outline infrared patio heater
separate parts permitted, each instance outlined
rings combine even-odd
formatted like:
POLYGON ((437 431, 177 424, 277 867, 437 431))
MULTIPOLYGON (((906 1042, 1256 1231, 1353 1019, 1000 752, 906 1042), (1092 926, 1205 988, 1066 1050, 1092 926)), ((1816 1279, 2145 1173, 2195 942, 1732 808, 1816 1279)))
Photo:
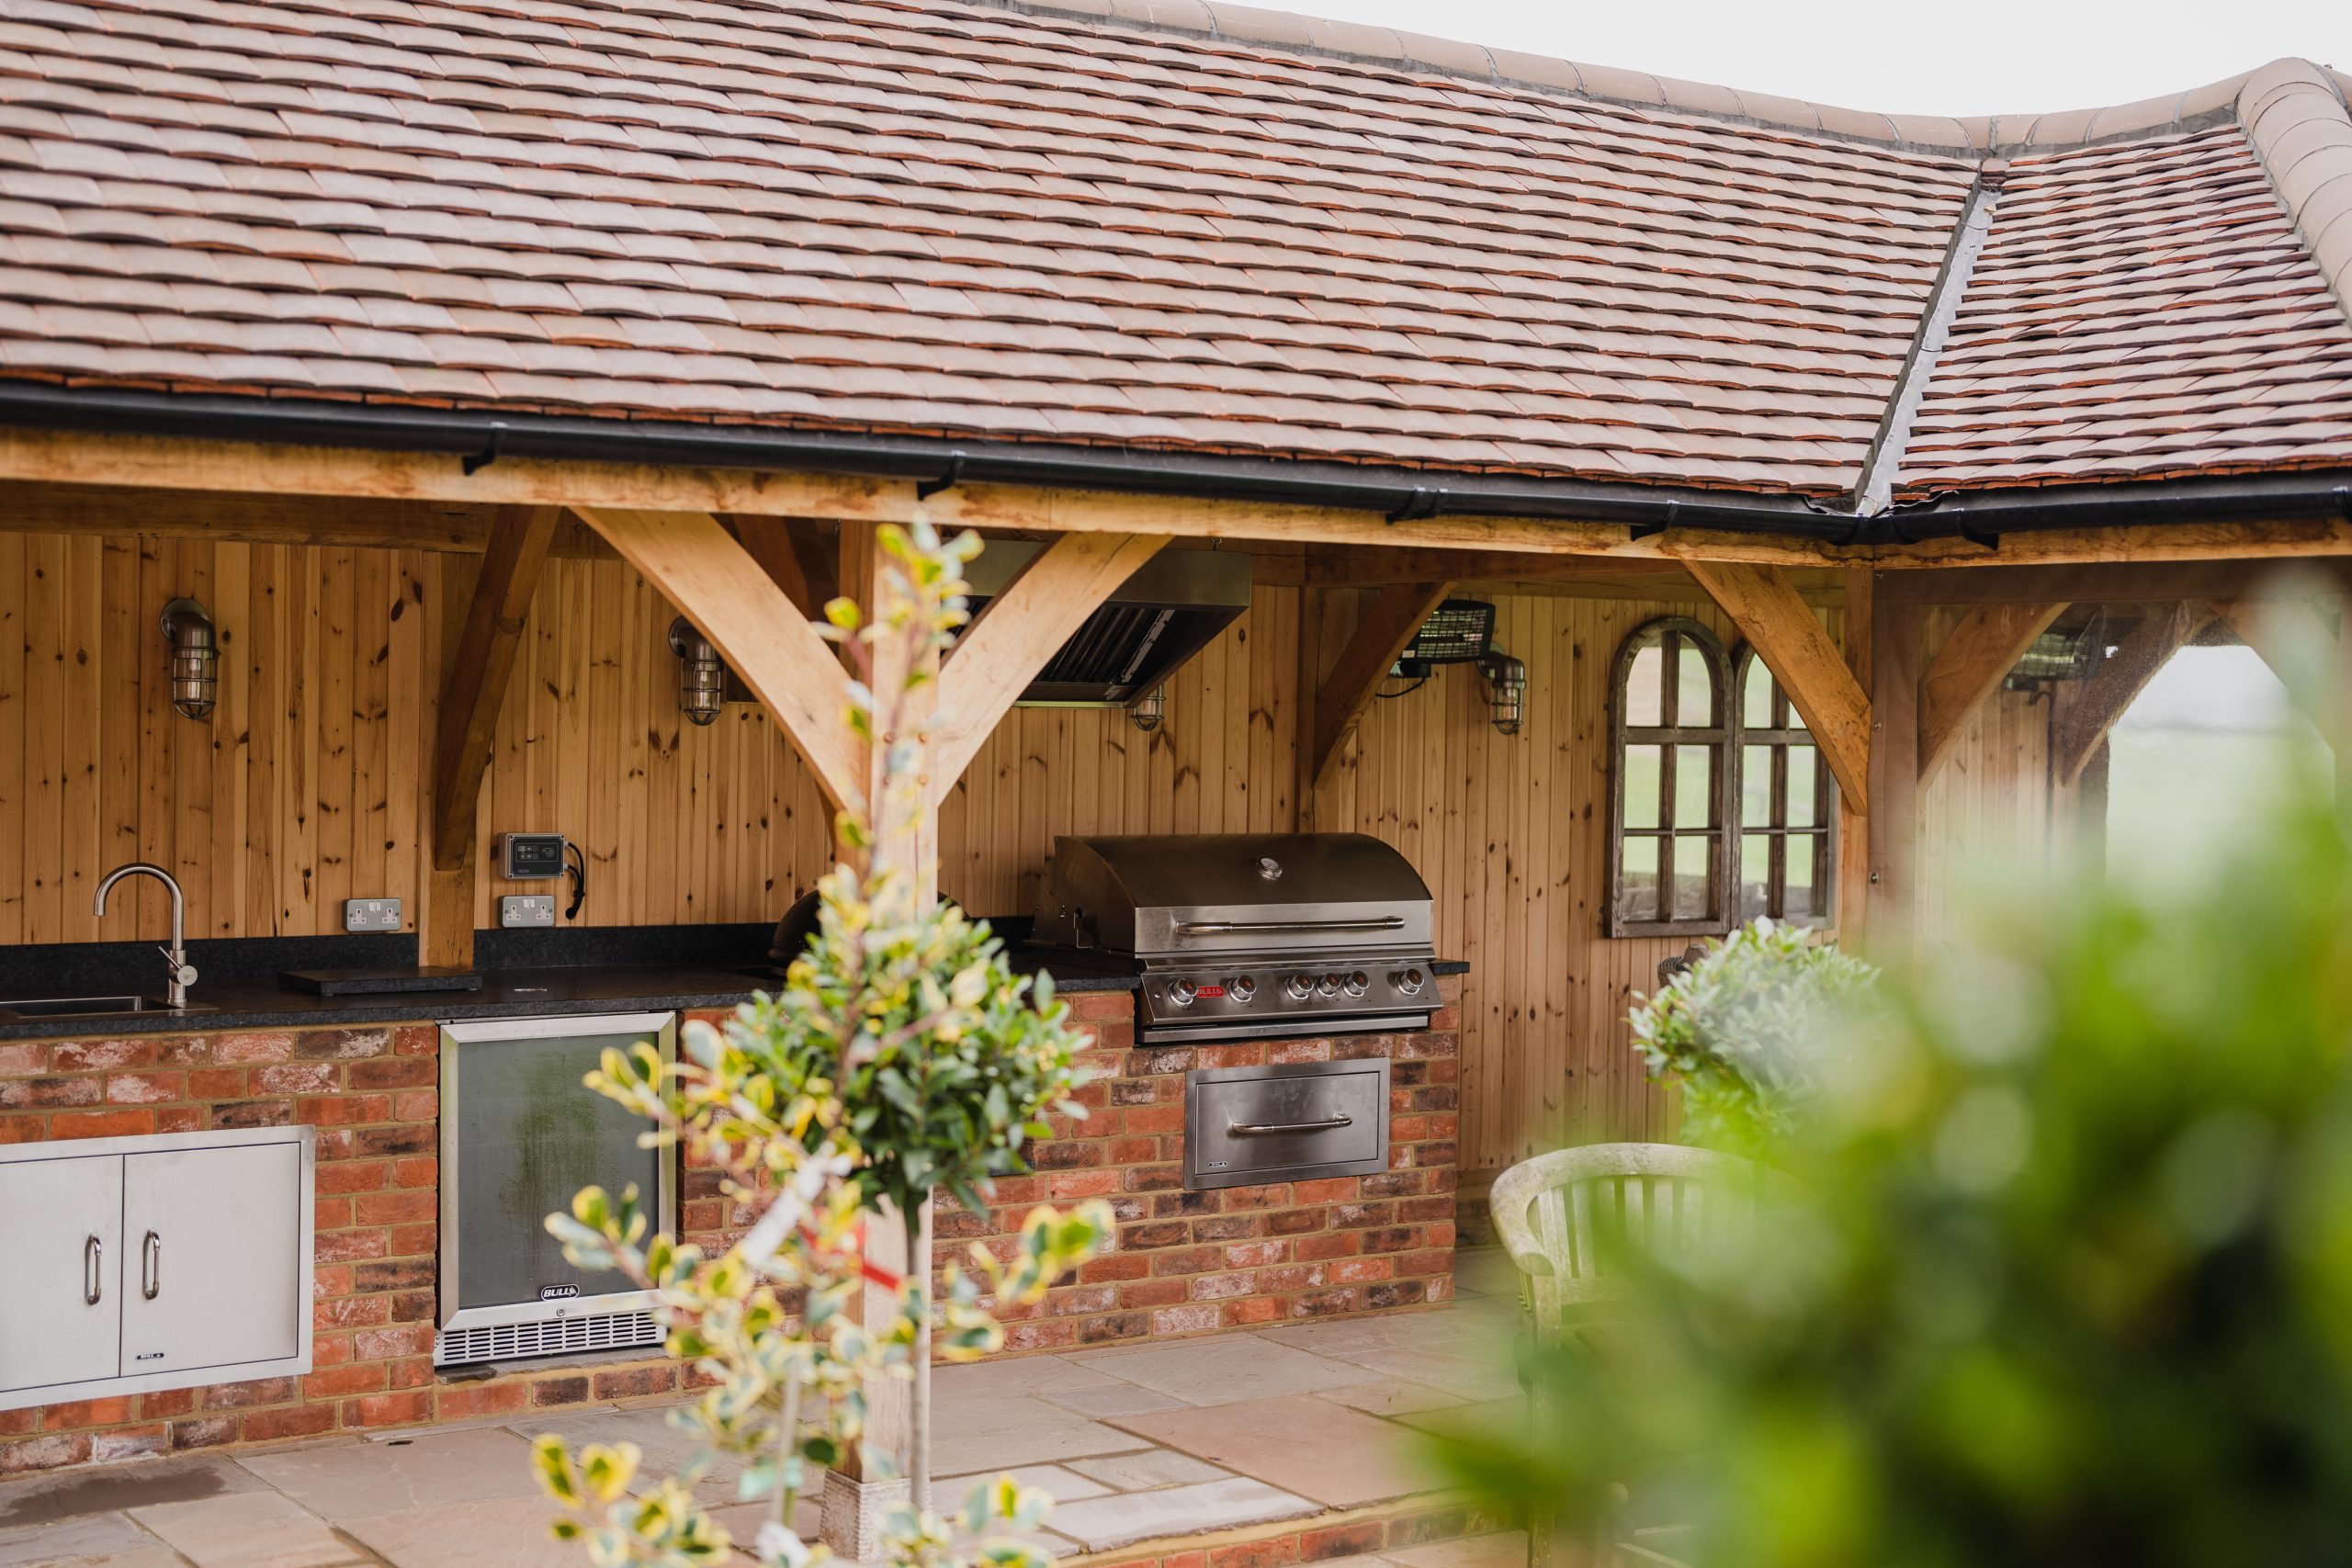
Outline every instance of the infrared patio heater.
POLYGON ((1496 610, 1492 603, 1448 599, 1429 615, 1391 671, 1392 677, 1414 682, 1401 691, 1378 694, 1384 701, 1400 698, 1420 689, 1441 665, 1464 664, 1475 665, 1487 682, 1491 722, 1499 733, 1515 736, 1521 728, 1528 683, 1524 661, 1492 648, 1492 638, 1496 610))

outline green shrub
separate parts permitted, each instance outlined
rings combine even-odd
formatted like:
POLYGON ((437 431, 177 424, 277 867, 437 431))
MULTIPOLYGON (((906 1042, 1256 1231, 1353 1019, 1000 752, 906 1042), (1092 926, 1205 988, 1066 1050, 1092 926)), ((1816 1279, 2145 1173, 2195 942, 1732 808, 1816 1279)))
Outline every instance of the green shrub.
POLYGON ((1623 1533, 1615 1484, 1631 1487, 1630 1513, 1680 1529, 1644 1539, 1702 1568, 1945 1568, 1976 1564, 2183 1568, 2352 1562, 2352 849, 2321 783, 2239 850, 2201 899, 2158 912, 2076 881, 2019 897, 1914 979, 1894 980, 1871 1043, 1818 1080, 1789 1148, 1802 1194, 1690 1263, 1629 1258, 1628 1302, 1597 1352, 1536 1355, 1528 1362, 1544 1414, 1537 1443, 1507 1431, 1453 1448, 1453 1462, 1487 1495, 1561 1514, 1574 1529, 1623 1533))
POLYGON ((1824 1067, 1852 1032, 1852 1016, 1872 992, 1878 971, 1803 930, 1760 918, 1707 951, 1631 1013, 1634 1043, 1653 1077, 1681 1087, 1685 1141, 1753 1156, 1789 1138, 1818 1097, 1824 1067))

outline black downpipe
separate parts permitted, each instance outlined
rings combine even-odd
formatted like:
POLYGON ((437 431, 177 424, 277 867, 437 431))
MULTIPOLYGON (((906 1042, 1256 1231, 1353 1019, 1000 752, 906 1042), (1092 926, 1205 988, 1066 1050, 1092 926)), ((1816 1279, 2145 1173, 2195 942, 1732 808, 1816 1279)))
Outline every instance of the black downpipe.
POLYGON ((1002 483, 1329 507, 1381 513, 1405 530, 1432 501, 1430 479, 1443 478, 1442 510, 1448 514, 1625 524, 1642 536, 1672 528, 1763 533, 1840 544, 1900 544, 2042 528, 2352 515, 2352 469, 2275 472, 2169 481, 2064 485, 1949 493, 1868 518, 1829 508, 1818 498, 1674 487, 1123 448, 930 440, 865 434, 586 417, 537 416, 214 395, 60 389, 45 383, 0 381, 0 425, 447 454, 469 473, 505 457, 827 472, 914 479, 933 491, 953 483, 1002 483))

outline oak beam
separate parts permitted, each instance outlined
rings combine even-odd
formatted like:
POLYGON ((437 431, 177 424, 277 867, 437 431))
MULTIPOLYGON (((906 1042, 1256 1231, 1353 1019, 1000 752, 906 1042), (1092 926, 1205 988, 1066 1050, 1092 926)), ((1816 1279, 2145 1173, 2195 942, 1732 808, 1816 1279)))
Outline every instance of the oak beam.
POLYGON ((421 912, 422 961, 428 965, 469 966, 472 960, 474 870, 480 795, 495 728, 551 538, 562 515, 556 508, 511 509, 495 519, 455 649, 446 669, 436 711, 425 907, 421 912))
POLYGON ((1313 709, 1312 740, 1302 774, 1302 789, 1310 793, 1324 783, 1377 691, 1424 620, 1444 600, 1452 585, 1447 581, 1403 584, 1381 591, 1362 607, 1356 626, 1329 678, 1302 694, 1313 709))
MULTIPOLYGON (((201 541, 419 551, 479 557, 485 551, 499 508, 489 505, 353 497, 276 496, 102 485, 0 481, 0 533, 46 533, 107 537, 187 538, 201 541)), ((568 518, 559 525, 548 552, 553 558, 617 558, 586 526, 568 518)))
MULTIPOLYGON (((2352 625, 2352 600, 2335 604, 2336 625, 2329 625, 2327 605, 2304 598, 2263 601, 2214 600, 2210 604, 2217 618, 2267 664, 2340 760, 2352 756, 2352 637, 2344 634, 2352 625), (2332 711, 2312 706, 2314 701, 2334 705, 2332 711)), ((2352 803, 2352 764, 2340 761, 2335 771, 2339 795, 2352 803)))
POLYGON ((2184 560, 2091 564, 1998 565, 1904 571, 1888 577, 1882 590, 1883 597, 1927 604, 1951 605, 2172 602, 2177 600, 2266 599, 2311 594, 2318 585, 2337 592, 2352 590, 2352 558, 2322 557, 2292 562, 2271 558, 2227 560, 2184 560))
POLYGON ((931 740, 931 781, 933 795, 944 799, 1028 682, 1109 596, 1167 543, 1165 536, 1080 534, 1060 536, 1037 556, 965 631, 942 665, 938 712, 931 740))
POLYGON ((1439 580, 1456 581, 1477 580, 1540 581, 1570 581, 1577 578, 1656 579, 1678 582, 1685 576, 1679 562, 1664 558, 1646 559, 1577 555, 1533 555, 1521 551, 1461 548, 1419 548, 1404 546, 1379 547, 1311 547, 1305 565, 1305 581, 1317 587, 1386 587, 1439 580))
POLYGON ((744 680, 806 761, 820 786, 837 808, 861 811, 867 800, 861 761, 842 710, 847 692, 835 652, 731 535, 708 512, 670 512, 624 508, 574 507, 575 511, 707 637, 733 671, 744 680))
POLYGON ((788 525, 784 519, 746 514, 722 520, 748 554, 805 618, 818 619, 831 594, 822 592, 812 579, 788 525))
POLYGON ((285 495, 343 495, 422 501, 831 518, 986 529, 1161 534, 1181 537, 1488 550, 1654 560, 1713 560, 1781 566, 1875 564, 1887 570, 2030 563, 2266 558, 2352 555, 2352 518, 2296 517, 2267 522, 2161 525, 2023 531, 2004 536, 1997 549, 1955 537, 1897 545, 1846 546, 1814 537, 1678 527, 1635 538, 1628 524, 1446 513, 1395 525, 1379 510, 967 483, 921 500, 911 480, 761 468, 554 460, 508 456, 466 475, 458 455, 97 433, 0 426, 0 479, 285 495))
POLYGON ((2154 609, 2116 643, 2114 651, 2086 681, 2064 683, 2053 712, 2052 770, 2058 784, 2074 784, 2112 727, 2170 658, 2195 637, 2214 615, 2209 604, 2186 601, 2154 609))
POLYGON ((1923 786, 1934 777, 1964 727, 2040 637, 2067 607, 2064 602, 2040 604, 1985 604, 1970 611, 1947 637, 1922 677, 1919 703, 1919 779, 1923 786))
POLYGON ((2263 601, 2218 598, 2208 601, 2211 611, 2243 644, 2254 650, 2293 693, 2307 686, 2313 660, 2325 660, 2337 646, 2337 634, 2311 602, 2301 598, 2263 601))
POLYGON ((1871 703, 1814 612, 1781 573, 1770 568, 1733 563, 1690 561, 1687 568, 1758 654, 1813 735, 1840 787, 1856 810, 1869 812, 1871 703))

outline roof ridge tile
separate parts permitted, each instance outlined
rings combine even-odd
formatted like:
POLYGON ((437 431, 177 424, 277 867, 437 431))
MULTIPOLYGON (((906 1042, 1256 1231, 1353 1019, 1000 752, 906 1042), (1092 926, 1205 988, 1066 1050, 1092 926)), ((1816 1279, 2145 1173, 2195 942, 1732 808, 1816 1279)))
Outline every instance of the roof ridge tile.
POLYGON ((2352 321, 2352 112, 2347 112, 2345 87, 2332 73, 2301 60, 2284 60, 2261 68, 2247 78, 2237 100, 2238 118, 2275 190, 2340 310, 2352 321))
POLYGON ((2314 76, 2352 84, 2352 76, 2302 61, 2280 62, 2199 87, 2125 104, 2023 115, 1958 117, 1903 115, 1835 106, 1712 84, 1692 83, 1629 69, 1551 57, 1216 0, 962 0, 963 4, 1029 16, 1117 25, 1255 47, 1286 49, 1395 71, 1434 71, 1504 86, 1565 93, 1609 103, 1663 108, 1913 151, 1982 154, 2073 148, 2113 138, 2190 126, 2239 105, 2245 86, 2255 76, 2290 63, 2314 76))

